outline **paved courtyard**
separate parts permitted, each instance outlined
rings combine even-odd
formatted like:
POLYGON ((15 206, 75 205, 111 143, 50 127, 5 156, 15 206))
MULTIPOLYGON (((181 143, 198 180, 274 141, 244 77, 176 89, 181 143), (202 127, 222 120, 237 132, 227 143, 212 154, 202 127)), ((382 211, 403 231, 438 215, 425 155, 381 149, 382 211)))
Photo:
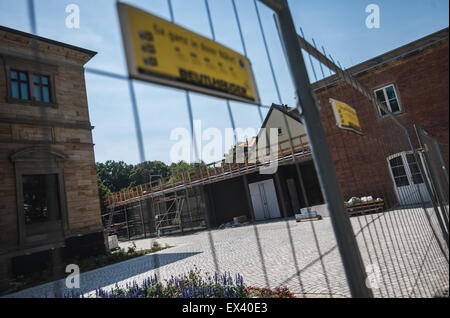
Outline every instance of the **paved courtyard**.
MULTIPOLYGON (((240 227, 199 232, 183 236, 175 236, 134 241, 138 249, 150 248, 153 241, 174 246, 166 250, 81 274, 80 285, 82 293, 88 293, 100 287, 109 289, 117 283, 121 286, 134 280, 139 282, 150 275, 157 275, 162 279, 187 272, 195 266, 204 272, 229 272, 233 275, 239 273, 244 277, 244 282, 248 285, 275 287, 286 285, 299 297, 349 297, 350 295, 331 224, 329 217, 319 221, 296 223, 293 219, 279 220, 240 227)), ((448 286, 448 264, 440 249, 422 210, 401 210, 351 218, 363 259, 372 280, 373 291, 376 297, 432 297, 437 292, 448 286)), ((65 291, 65 284, 63 279, 56 283, 50 283, 19 292, 9 296, 14 297, 53 297, 55 286, 60 286, 65 291)), ((439 232, 438 224, 433 219, 433 228, 439 232)), ((121 247, 127 248, 131 243, 121 243, 121 247)), ((448 253, 443 243, 444 252, 448 253)))

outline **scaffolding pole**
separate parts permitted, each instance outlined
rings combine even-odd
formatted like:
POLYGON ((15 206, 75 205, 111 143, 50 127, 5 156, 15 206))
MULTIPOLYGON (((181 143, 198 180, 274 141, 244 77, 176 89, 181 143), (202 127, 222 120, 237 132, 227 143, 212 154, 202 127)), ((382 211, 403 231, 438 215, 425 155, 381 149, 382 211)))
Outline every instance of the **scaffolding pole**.
POLYGON ((331 220, 342 259, 347 279, 352 296, 360 298, 373 298, 372 292, 366 287, 366 273, 346 208, 345 209, 342 193, 332 161, 320 115, 311 90, 310 84, 294 24, 287 0, 260 0, 274 11, 278 29, 293 80, 299 104, 297 106, 302 117, 310 141, 314 164, 318 173, 322 191, 330 210, 331 220))

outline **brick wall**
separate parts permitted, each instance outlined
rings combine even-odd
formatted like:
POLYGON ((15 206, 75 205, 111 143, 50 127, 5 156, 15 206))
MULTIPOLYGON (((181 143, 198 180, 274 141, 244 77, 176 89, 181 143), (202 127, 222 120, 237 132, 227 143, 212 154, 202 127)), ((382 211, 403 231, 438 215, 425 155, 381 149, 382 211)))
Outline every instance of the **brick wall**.
MULTIPOLYGON (((388 167, 387 157, 398 152, 410 150, 406 136, 390 118, 381 118, 375 108, 367 99, 347 85, 342 83, 316 92, 321 105, 321 116, 337 173, 346 200, 353 196, 381 196, 395 202, 394 190, 388 167), (328 101, 330 97, 344 102, 356 108, 363 132, 363 136, 337 128, 335 118, 328 101)), ((395 85, 400 102, 404 112, 397 116, 408 128, 416 144, 417 140, 413 125, 417 124, 440 142, 449 145, 449 88, 448 38, 442 41, 415 53, 381 65, 357 76, 357 79, 369 88, 374 89, 391 84, 395 85)), ((448 152, 444 153, 448 165, 448 152)))

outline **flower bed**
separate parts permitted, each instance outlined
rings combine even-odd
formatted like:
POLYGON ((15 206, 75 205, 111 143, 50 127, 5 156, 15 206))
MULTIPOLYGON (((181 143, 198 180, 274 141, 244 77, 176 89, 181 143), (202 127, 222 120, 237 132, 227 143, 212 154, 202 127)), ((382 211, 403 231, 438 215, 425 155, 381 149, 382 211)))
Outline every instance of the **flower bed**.
POLYGON ((287 286, 283 286, 282 288, 276 288, 272 290, 266 288, 262 288, 251 286, 246 288, 246 291, 248 295, 248 297, 257 298, 295 298, 294 294, 289 290, 287 286))
MULTIPOLYGON (((159 282, 156 276, 145 279, 141 284, 134 282, 125 286, 125 288, 121 288, 117 285, 113 288, 109 290, 101 289, 97 289, 93 297, 100 298, 295 298, 286 286, 282 288, 277 288, 272 290, 245 286, 242 276, 238 274, 234 278, 228 273, 220 275, 216 274, 202 276, 199 269, 195 269, 186 274, 175 277, 159 282)), ((84 297, 80 294, 73 293, 65 297, 74 298, 84 297)))

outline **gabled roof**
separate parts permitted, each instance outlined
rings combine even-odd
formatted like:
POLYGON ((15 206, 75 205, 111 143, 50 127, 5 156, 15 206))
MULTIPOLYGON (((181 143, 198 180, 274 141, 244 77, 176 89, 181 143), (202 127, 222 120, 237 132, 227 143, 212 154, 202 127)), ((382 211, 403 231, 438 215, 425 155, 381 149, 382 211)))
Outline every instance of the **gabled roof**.
POLYGON ((274 110, 278 110, 285 114, 291 118, 303 124, 301 119, 301 115, 299 113, 297 108, 288 107, 287 105, 281 105, 275 104, 273 103, 268 113, 265 118, 261 128, 265 128, 267 122, 271 115, 273 111, 274 110))
POLYGON ((257 138, 255 137, 251 137, 251 138, 246 140, 245 142, 241 142, 236 145, 239 147, 250 147, 254 146, 255 142, 256 144, 256 140, 257 138))

